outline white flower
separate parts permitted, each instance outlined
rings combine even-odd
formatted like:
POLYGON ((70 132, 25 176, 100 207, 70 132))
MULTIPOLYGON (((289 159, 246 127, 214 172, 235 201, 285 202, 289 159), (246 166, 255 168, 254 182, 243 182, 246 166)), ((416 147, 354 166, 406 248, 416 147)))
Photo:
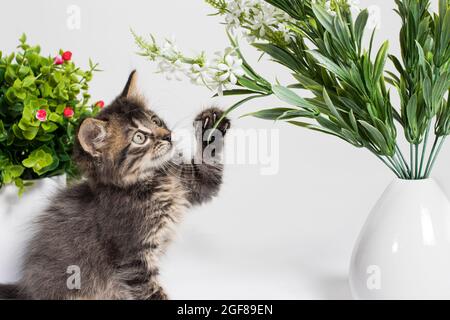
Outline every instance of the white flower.
POLYGON ((230 30, 234 30, 240 26, 241 20, 240 20, 242 16, 244 11, 242 9, 242 4, 240 0, 236 1, 234 1, 228 4, 227 9, 228 10, 225 16, 225 21, 227 25, 227 26, 230 30))
POLYGON ((172 60, 176 60, 181 54, 176 44, 175 38, 173 36, 171 40, 167 39, 166 40, 163 45, 160 49, 160 55, 165 57, 168 59, 172 60))
POLYGON ((285 12, 261 0, 225 0, 226 8, 225 13, 223 13, 226 25, 228 30, 234 33, 238 30, 240 30, 244 38, 249 42, 253 42, 257 39, 264 40, 269 30, 273 32, 285 32, 289 33, 283 35, 286 41, 289 42, 292 37, 292 33, 285 28, 279 26, 293 22, 293 19, 285 12))
POLYGON ((260 37, 264 37, 265 33, 265 23, 263 15, 261 11, 259 14, 255 16, 253 22, 251 26, 252 29, 256 31, 259 31, 259 35, 260 37))
POLYGON ((158 61, 157 68, 157 72, 160 73, 164 74, 167 80, 170 80, 175 79, 179 81, 183 80, 182 79, 182 75, 184 72, 185 68, 183 64, 180 60, 173 61, 167 60, 161 57, 160 57, 156 60, 158 61))
POLYGON ((336 12, 332 9, 331 5, 331 1, 329 0, 325 2, 325 8, 327 12, 333 16, 337 15, 336 14, 336 12))
POLYGON ((199 85, 203 84, 208 85, 212 80, 211 75, 212 71, 211 71, 209 62, 205 62, 203 66, 201 66, 198 64, 194 64, 186 71, 186 75, 190 78, 192 83, 199 85))
POLYGON ((224 61, 220 62, 217 67, 219 71, 219 81, 223 83, 229 82, 234 85, 237 83, 238 77, 242 77, 245 74, 242 68, 242 60, 234 56, 230 55, 226 55, 224 61))
POLYGON ((278 27, 277 26, 277 31, 282 33, 284 37, 284 40, 288 43, 292 42, 291 41, 291 36, 289 28, 288 30, 288 25, 283 23, 280 23, 278 27))
POLYGON ((243 36, 246 40, 248 43, 252 43, 256 41, 257 39, 257 38, 254 34, 253 35, 251 31, 247 30, 243 32, 243 36))
POLYGON ((261 4, 261 1, 259 0, 246 0, 244 4, 245 7, 254 7, 261 4))

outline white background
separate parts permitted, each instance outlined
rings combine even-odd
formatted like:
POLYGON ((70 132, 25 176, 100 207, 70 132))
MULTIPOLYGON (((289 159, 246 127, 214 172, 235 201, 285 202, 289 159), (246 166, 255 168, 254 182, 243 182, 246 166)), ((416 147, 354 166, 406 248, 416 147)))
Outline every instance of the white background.
MULTIPOLYGON (((281 106, 275 99, 267 99, 246 106, 232 115, 234 128, 280 129, 280 167, 278 175, 266 176, 260 175, 260 167, 253 165, 231 165, 226 168, 225 184, 219 197, 213 202, 188 213, 174 244, 163 261, 162 281, 173 299, 342 299, 351 298, 346 276, 353 245, 369 211, 393 176, 378 160, 366 151, 357 149, 333 138, 286 125, 249 118, 238 119, 238 116, 259 107, 281 106)), ((175 35, 181 48, 187 52, 195 53, 204 50, 210 54, 229 45, 219 17, 207 17, 213 10, 201 0, 149 0, 105 1, 30 0, 4 2, 0 22, 0 47, 6 54, 14 50, 21 32, 27 32, 30 44, 41 44, 43 53, 54 55, 58 49, 71 50, 77 63, 86 66, 89 57, 100 63, 104 72, 95 75, 91 91, 95 100, 111 101, 121 90, 130 71, 135 67, 140 71, 141 86, 153 108, 172 125, 188 124, 202 108, 214 103, 224 107, 231 105, 235 98, 214 101, 210 99, 211 93, 201 87, 195 87, 188 82, 170 82, 160 75, 154 74, 155 66, 135 54, 136 48, 129 30, 130 26, 140 34, 155 34, 159 39, 175 35), (66 25, 68 7, 71 3, 81 7, 81 30, 69 30, 66 25)), ((394 1, 361 0, 363 6, 378 5, 382 12, 377 44, 386 38, 391 41, 391 52, 398 53, 399 20, 393 12, 394 1)), ((434 175, 450 195, 450 149, 445 146, 434 170, 434 175)), ((288 73, 279 66, 266 61, 257 65, 257 69, 271 81, 277 77, 286 84, 290 79, 288 73)), ((244 51, 254 63, 260 54, 245 45, 244 51)))

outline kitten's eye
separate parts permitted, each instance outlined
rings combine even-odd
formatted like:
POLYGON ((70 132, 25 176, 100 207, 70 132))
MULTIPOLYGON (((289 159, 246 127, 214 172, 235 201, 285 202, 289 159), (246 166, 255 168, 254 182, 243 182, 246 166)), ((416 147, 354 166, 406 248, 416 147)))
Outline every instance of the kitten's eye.
POLYGON ((162 123, 160 119, 156 117, 154 117, 153 116, 152 121, 155 125, 160 126, 162 125, 162 123))
POLYGON ((142 145, 147 141, 147 139, 146 134, 145 136, 142 132, 138 132, 134 135, 133 140, 133 142, 137 144, 142 145))

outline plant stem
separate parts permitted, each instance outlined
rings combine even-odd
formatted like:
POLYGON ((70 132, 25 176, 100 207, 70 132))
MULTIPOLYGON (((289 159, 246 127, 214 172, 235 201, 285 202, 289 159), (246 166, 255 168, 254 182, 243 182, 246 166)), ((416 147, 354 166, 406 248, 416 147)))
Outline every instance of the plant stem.
POLYGON ((403 173, 403 176, 408 177, 409 173, 409 172, 405 167, 402 160, 401 159, 399 152, 396 152, 395 155, 396 156, 398 161, 395 161, 399 163, 399 167, 403 173))
POLYGON ((418 169, 419 159, 418 157, 419 153, 419 144, 415 144, 415 177, 413 178, 418 179, 420 174, 418 169))
POLYGON ((430 153, 427 163, 425 171, 425 178, 427 177, 429 173, 429 169, 432 161, 433 160, 433 156, 434 154, 438 143, 439 137, 436 136, 430 153))
POLYGON ((407 179, 406 178, 406 177, 402 170, 399 167, 398 163, 396 163, 396 159, 391 157, 387 157, 387 159, 392 165, 396 170, 398 173, 399 178, 407 179))
POLYGON ((424 178, 423 167, 425 157, 426 149, 428 141, 430 128, 430 125, 428 125, 425 136, 423 144, 421 159, 419 171, 419 174, 420 178, 424 178))
MULTIPOLYGON (((440 137, 441 140, 435 152, 430 165, 426 173, 426 178, 429 178, 430 175, 436 161, 437 157, 439 154, 445 141, 446 137, 444 136, 445 137, 440 137)), ((437 141, 439 138, 436 139, 436 140, 437 141)))
POLYGON ((402 161, 402 162, 406 168, 405 167, 407 175, 411 174, 410 173, 410 168, 402 152, 398 146, 399 145, 396 145, 396 149, 402 161))
POLYGON ((414 153, 413 155, 414 151, 413 145, 414 144, 410 143, 410 164, 411 166, 410 177, 412 180, 415 174, 414 171, 415 166, 414 163, 414 153))
POLYGON ((393 171, 396 176, 400 179, 402 178, 400 174, 395 168, 395 167, 391 165, 382 157, 372 150, 371 149, 367 149, 371 152, 381 161, 392 171, 393 171))

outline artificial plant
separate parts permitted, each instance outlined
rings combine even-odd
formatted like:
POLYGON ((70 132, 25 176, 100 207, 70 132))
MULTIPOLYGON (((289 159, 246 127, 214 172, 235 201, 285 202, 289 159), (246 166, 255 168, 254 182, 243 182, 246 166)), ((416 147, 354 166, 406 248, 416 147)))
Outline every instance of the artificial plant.
POLYGON ((3 185, 14 183, 22 193, 25 187, 33 180, 57 175, 66 174, 70 177, 75 176, 77 172, 75 164, 70 160, 75 137, 75 131, 77 126, 83 118, 94 115, 103 104, 100 102, 94 105, 89 104, 90 95, 88 91, 93 74, 97 69, 97 65, 90 62, 89 70, 84 71, 75 65, 72 60, 72 53, 68 51, 62 51, 55 57, 41 55, 39 46, 31 46, 27 44, 25 34, 20 39, 17 52, 5 56, 0 50, 0 189, 3 185))
POLYGON ((195 57, 188 57, 181 53, 172 40, 167 40, 161 47, 154 38, 149 41, 135 34, 135 40, 141 50, 140 54, 158 63, 159 71, 177 78, 184 74, 198 84, 202 84, 222 95, 247 95, 229 108, 225 115, 252 99, 273 95, 290 106, 261 110, 250 115, 263 119, 285 121, 293 125, 314 130, 340 138, 357 147, 367 148, 401 179, 423 179, 429 177, 437 157, 446 138, 450 133, 450 0, 439 0, 439 8, 437 13, 430 11, 430 0, 396 0, 396 11, 403 22, 399 37, 402 54, 398 57, 389 53, 389 42, 384 42, 380 48, 374 49, 375 29, 367 23, 372 22, 368 10, 358 10, 355 0, 240 0, 236 1, 220 0, 206 0, 208 4, 216 9, 216 14, 224 17, 232 47, 210 60, 202 53, 195 57), (239 31, 254 47, 291 72, 294 80, 286 86, 270 82, 262 76, 247 62, 240 49, 237 40, 239 31), (398 128, 402 128, 410 150, 400 150, 398 128), (393 96, 396 92, 400 98, 400 105, 394 106, 393 96), (307 98, 301 97, 305 91, 309 93, 307 98))

